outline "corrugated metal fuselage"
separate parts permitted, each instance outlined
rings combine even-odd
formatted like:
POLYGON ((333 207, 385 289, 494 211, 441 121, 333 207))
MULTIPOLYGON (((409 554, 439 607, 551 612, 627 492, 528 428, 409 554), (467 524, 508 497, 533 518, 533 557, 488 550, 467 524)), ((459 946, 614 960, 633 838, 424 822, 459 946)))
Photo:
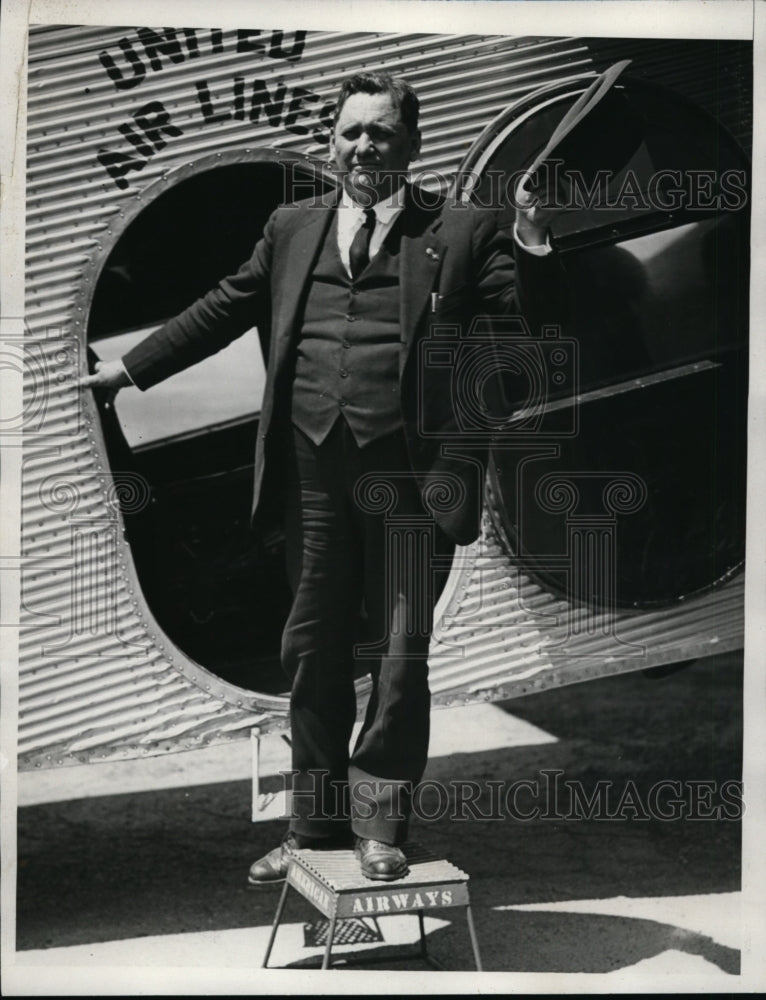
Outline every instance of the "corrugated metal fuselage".
MULTIPOLYGON (((75 387, 91 352, 106 358, 180 307, 238 262, 283 194, 288 172, 297 194, 335 183, 326 165, 333 100, 339 80, 356 69, 377 65, 407 76, 422 97, 424 145, 416 172, 427 187, 451 179, 480 135, 505 110, 547 84, 582 89, 601 59, 596 46, 575 38, 61 27, 32 30, 29 44, 27 186, 26 333, 17 350, 24 361, 22 583, 19 764, 28 768, 186 749, 287 724, 287 701, 273 661, 286 592, 277 582, 280 537, 247 540, 248 451, 259 408, 248 384, 260 362, 257 338, 245 339, 236 360, 214 359, 186 381, 110 409, 75 387), (245 629, 241 649, 210 642, 236 621, 245 629)), ((440 604, 430 670, 435 705, 503 698, 594 677, 690 658, 742 645, 743 581, 735 551, 695 593, 605 608, 573 600, 511 552, 501 475, 491 483, 482 537, 460 553, 440 604)), ((705 102, 701 57, 687 72, 705 102)))

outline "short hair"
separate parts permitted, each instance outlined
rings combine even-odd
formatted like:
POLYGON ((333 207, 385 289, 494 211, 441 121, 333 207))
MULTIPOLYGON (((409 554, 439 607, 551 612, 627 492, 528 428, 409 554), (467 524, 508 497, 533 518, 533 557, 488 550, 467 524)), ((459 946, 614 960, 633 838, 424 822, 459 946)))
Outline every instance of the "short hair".
POLYGON ((418 128, 420 102, 413 88, 401 77, 395 77, 385 72, 361 72, 344 79, 339 92, 333 122, 334 129, 346 100, 355 93, 380 94, 388 94, 399 110, 401 119, 411 134, 415 133, 418 128))

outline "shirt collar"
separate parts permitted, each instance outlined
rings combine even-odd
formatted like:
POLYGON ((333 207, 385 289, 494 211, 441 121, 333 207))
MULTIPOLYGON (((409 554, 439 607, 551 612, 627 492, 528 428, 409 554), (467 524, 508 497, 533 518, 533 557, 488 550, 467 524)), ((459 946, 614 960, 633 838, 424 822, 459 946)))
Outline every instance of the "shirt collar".
MULTIPOLYGON (((405 183, 402 179, 399 188, 388 197, 376 203, 373 207, 377 222, 386 223, 405 207, 405 183)), ((363 208, 355 203, 343 186, 341 203, 342 207, 362 212, 363 208)))

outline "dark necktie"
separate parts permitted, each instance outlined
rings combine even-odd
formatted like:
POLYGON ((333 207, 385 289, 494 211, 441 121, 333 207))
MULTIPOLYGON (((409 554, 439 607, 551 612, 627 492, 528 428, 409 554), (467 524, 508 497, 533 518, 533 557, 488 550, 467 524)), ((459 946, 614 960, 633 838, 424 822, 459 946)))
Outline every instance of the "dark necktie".
POLYGON ((351 244, 349 254, 351 273, 353 279, 357 278, 369 263, 369 247, 376 220, 374 209, 367 209, 363 211, 365 216, 363 224, 356 233, 351 244))

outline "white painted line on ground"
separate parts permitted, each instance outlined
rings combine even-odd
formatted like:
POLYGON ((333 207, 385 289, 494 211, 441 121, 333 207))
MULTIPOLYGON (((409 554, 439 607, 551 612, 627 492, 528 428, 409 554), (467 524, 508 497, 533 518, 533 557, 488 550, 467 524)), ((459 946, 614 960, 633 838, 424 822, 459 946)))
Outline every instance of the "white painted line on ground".
MULTIPOLYGON (((28 806, 60 801, 251 779, 251 755, 249 739, 239 739, 228 744, 138 759, 20 772, 18 786, 18 806, 28 806)), ((476 753, 557 742, 554 736, 492 704, 481 704, 433 711, 431 718, 431 744, 429 758, 435 760, 457 753, 476 753)), ((274 733, 261 739, 261 776, 275 775, 290 768, 290 748, 280 734, 274 733)))
POLYGON ((679 991, 679 986, 686 984, 686 988, 690 988, 695 979, 704 981, 705 989, 712 992, 716 983, 730 991, 735 983, 732 976, 701 956, 689 954, 675 949, 668 949, 659 954, 625 967, 601 974, 607 977, 625 979, 626 968, 635 974, 634 985, 637 993, 639 987, 643 982, 651 986, 652 991, 670 993, 679 991))
MULTIPOLYGON (((15 965, 31 966, 103 965, 158 967, 230 967, 260 968, 270 932, 270 925, 250 928, 152 936, 93 944, 16 952, 15 965)), ((419 939, 419 929, 416 914, 387 917, 379 922, 384 941, 337 946, 333 947, 333 958, 360 954, 367 950, 393 946, 415 946, 419 939)), ((280 923, 268 967, 276 967, 323 954, 325 947, 305 947, 303 923, 280 923)), ((449 925, 449 921, 427 916, 423 920, 427 935, 449 925)))
POLYGON ((608 899, 558 901, 554 902, 504 905, 493 908, 497 910, 542 911, 580 913, 622 917, 655 921, 709 937, 718 944, 738 950, 742 948, 741 892, 696 895, 648 897, 629 897, 621 896, 608 899))

